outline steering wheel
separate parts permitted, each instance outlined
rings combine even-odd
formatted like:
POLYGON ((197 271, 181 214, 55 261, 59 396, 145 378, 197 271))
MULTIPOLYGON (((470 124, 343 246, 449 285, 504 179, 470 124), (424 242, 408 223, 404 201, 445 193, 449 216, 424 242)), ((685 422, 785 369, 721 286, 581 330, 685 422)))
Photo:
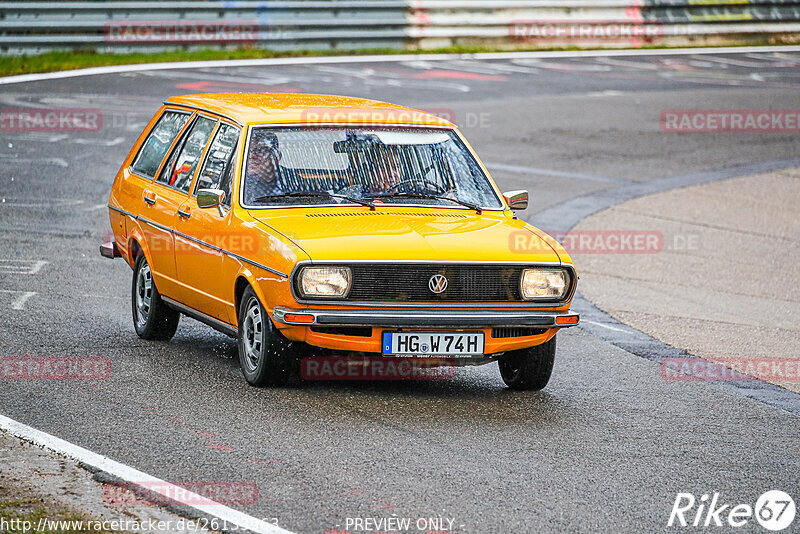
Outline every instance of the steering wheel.
MULTIPOLYGON (((447 192, 439 185, 435 182, 430 181, 425 179, 419 180, 412 179, 410 180, 405 180, 397 183, 391 186, 385 190, 385 193, 393 193, 399 190, 403 186, 407 186, 410 184, 417 185, 421 183, 425 185, 427 189, 433 191, 438 195, 441 195, 447 192)), ((411 188, 406 188, 407 190, 411 188)))

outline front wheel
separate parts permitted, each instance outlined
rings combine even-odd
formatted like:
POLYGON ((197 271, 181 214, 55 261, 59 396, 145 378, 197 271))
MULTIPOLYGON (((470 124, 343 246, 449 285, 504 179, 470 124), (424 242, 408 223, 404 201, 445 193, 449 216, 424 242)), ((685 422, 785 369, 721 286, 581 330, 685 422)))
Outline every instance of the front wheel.
POLYGON ((243 374, 248 383, 258 387, 270 385, 274 386, 292 383, 299 375, 299 368, 292 344, 275 329, 266 310, 251 287, 247 287, 240 301, 239 314, 238 348, 240 364, 243 374))
POLYGON ((546 343, 529 348, 510 352, 502 356, 498 362, 502 379, 508 387, 518 390, 542 390, 547 384, 551 376, 556 352, 556 337, 554 336, 546 343))
POLYGON ((173 337, 177 329, 180 317, 180 313, 168 307, 161 298, 154 281, 150 267, 144 254, 140 254, 137 258, 134 267, 132 285, 132 310, 133 320, 136 332, 139 337, 149 340, 168 340, 173 337))

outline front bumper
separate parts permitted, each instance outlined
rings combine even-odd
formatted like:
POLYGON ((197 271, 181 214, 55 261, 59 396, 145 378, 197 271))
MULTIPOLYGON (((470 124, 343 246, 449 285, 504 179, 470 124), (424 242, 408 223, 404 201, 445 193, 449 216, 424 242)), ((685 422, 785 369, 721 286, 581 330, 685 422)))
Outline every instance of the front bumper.
POLYGON ((399 328, 415 327, 424 328, 460 328, 515 327, 523 326, 547 328, 564 328, 577 325, 579 321, 579 314, 567 311, 540 311, 500 310, 495 311, 465 310, 349 310, 323 309, 293 309, 277 306, 273 311, 274 322, 297 326, 353 326, 399 328))

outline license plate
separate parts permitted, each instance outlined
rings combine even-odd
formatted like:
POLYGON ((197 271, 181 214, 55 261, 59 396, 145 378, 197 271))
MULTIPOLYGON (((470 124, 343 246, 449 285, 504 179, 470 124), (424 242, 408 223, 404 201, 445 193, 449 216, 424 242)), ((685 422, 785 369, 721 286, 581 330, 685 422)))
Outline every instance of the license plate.
POLYGON ((382 352, 386 355, 423 356, 471 356, 484 354, 484 332, 383 332, 382 352))

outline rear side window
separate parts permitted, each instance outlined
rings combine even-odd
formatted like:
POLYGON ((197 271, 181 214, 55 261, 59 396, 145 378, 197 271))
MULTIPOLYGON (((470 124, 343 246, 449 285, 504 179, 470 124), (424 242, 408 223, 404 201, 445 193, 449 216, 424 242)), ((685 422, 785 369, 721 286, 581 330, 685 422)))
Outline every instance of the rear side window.
POLYGON ((177 146, 163 168, 157 181, 188 193, 194 173, 198 166, 201 156, 216 125, 216 121, 203 117, 198 117, 188 132, 177 146))
POLYGON ((170 146, 190 117, 190 114, 172 111, 168 111, 163 114, 154 127, 143 145, 132 167, 137 174, 151 178, 155 175, 170 146))
MULTIPOLYGON (((194 193, 196 194, 198 189, 222 189, 223 175, 232 158, 239 137, 240 131, 237 127, 224 123, 222 123, 208 151, 208 154, 195 186, 194 193)), ((225 201, 229 200, 227 194, 225 201)))

